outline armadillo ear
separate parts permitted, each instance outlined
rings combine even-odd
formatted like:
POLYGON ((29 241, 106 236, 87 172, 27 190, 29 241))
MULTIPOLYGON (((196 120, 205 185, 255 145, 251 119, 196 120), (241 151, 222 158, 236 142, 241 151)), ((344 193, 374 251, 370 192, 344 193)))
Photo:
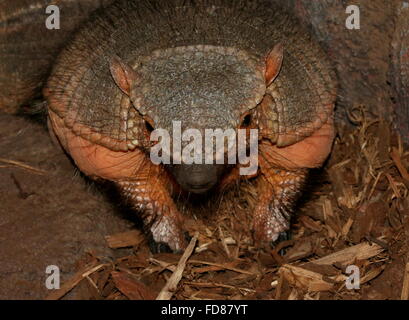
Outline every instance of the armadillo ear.
POLYGON ((271 50, 266 59, 266 69, 265 73, 266 85, 269 86, 275 79, 278 75, 281 69, 283 58, 284 53, 284 49, 283 44, 279 43, 271 50))
POLYGON ((123 62, 122 62, 120 58, 114 55, 110 62, 110 71, 113 78, 118 87, 127 95, 129 96, 130 94, 132 84, 138 79, 137 74, 130 66, 123 62))

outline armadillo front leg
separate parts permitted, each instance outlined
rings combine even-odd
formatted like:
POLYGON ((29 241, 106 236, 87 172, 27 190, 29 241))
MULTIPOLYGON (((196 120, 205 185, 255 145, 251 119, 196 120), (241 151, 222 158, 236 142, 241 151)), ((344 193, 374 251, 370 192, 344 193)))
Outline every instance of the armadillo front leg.
POLYGON ((260 163, 261 174, 258 186, 258 203, 255 209, 253 220, 253 227, 255 240, 259 243, 266 243, 276 241, 281 233, 289 230, 289 224, 290 216, 292 212, 294 204, 298 197, 300 189, 305 178, 307 171, 303 169, 292 171, 279 168, 271 168, 268 163, 261 160, 260 163))
POLYGON ((171 197, 168 189, 169 185, 169 178, 161 167, 150 164, 142 172, 138 172, 138 176, 130 180, 117 182, 122 192, 128 199, 130 203, 133 207, 142 213, 142 218, 146 228, 152 233, 153 238, 156 243, 166 243, 173 251, 179 251, 185 248, 187 244, 182 229, 182 217, 171 197))

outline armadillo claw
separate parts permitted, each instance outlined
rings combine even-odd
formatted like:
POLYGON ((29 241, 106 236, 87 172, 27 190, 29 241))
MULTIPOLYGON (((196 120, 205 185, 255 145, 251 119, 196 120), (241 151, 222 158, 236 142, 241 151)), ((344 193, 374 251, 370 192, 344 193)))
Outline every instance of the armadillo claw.
POLYGON ((165 253, 172 253, 173 251, 167 244, 163 243, 158 243, 154 240, 152 235, 151 235, 149 236, 148 237, 148 245, 150 250, 152 254, 165 253))
MULTIPOLYGON (((160 242, 156 242, 154 239, 152 233, 148 238, 148 243, 150 250, 153 254, 162 253, 178 253, 183 250, 172 250, 172 248, 166 243, 160 242)), ((190 243, 191 237, 186 231, 184 234, 186 242, 186 243, 190 243)))
POLYGON ((153 223, 150 228, 151 233, 153 239, 157 244, 166 245, 174 252, 179 252, 184 250, 187 246, 187 242, 184 233, 174 220, 173 222, 172 217, 167 215, 159 215, 153 223))
POLYGON ((259 204, 256 208, 254 216, 254 225, 253 223, 254 237, 256 243, 272 243, 278 240, 281 233, 286 232, 289 228, 289 222, 288 215, 284 213, 277 202, 278 201, 273 201, 273 203, 269 205, 259 204))

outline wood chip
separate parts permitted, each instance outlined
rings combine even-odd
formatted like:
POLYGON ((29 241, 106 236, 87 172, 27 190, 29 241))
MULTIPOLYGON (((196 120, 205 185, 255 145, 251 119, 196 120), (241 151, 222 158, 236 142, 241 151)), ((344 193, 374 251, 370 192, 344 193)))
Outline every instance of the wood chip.
POLYGON ((401 296, 401 300, 409 300, 409 263, 407 263, 405 268, 403 284, 402 289, 401 296))
POLYGON ((352 225, 353 225, 354 221, 350 216, 347 221, 342 228, 341 233, 344 238, 347 236, 350 230, 352 225))
POLYGON ((193 252, 197 241, 198 235, 198 231, 191 240, 180 260, 175 271, 169 279, 155 300, 170 300, 172 297, 176 288, 182 277, 184 269, 185 269, 187 261, 193 252))
POLYGON ((383 266, 378 267, 373 269, 368 272, 360 279, 360 283, 361 285, 366 283, 367 282, 368 282, 375 278, 382 273, 385 268, 384 264, 383 266))
POLYGON ((318 223, 320 222, 315 221, 311 218, 307 216, 301 216, 299 219, 300 221, 305 227, 314 231, 320 232, 322 230, 322 226, 318 223))
POLYGON ((49 294, 45 299, 46 300, 56 300, 60 299, 64 296, 76 286, 82 280, 103 267, 109 265, 107 264, 101 264, 97 265, 93 264, 91 266, 87 266, 82 269, 75 274, 71 279, 67 281, 58 289, 49 294))
POLYGON ((253 293, 257 291, 252 289, 247 288, 230 285, 228 285, 220 283, 206 282, 208 283, 202 282, 184 282, 185 285, 190 285, 196 287, 203 287, 208 288, 219 287, 224 288, 237 290, 246 292, 253 293))
POLYGON ((374 243, 370 244, 369 242, 365 242, 336 252, 327 256, 311 261, 316 264, 329 264, 339 263, 344 265, 351 264, 356 260, 363 260, 371 258, 381 253, 385 249, 378 245, 374 243))
POLYGON ((231 256, 230 251, 226 242, 224 234, 220 226, 218 228, 220 236, 221 241, 224 249, 228 258, 229 257, 231 256))
POLYGON ((117 289, 121 291, 128 299, 133 300, 155 300, 155 295, 146 285, 130 276, 130 275, 124 272, 113 271, 111 274, 117 289))
POLYGON ((128 247, 137 246, 144 241, 144 235, 140 232, 136 230, 132 230, 132 231, 125 232, 107 236, 105 238, 108 244, 108 247, 113 249, 120 248, 128 247))
POLYGON ((175 272, 176 270, 176 266, 172 263, 165 262, 154 258, 149 258, 149 261, 157 265, 158 265, 164 269, 166 269, 170 271, 175 272))
POLYGON ((403 165, 400 157, 397 148, 393 147, 390 155, 403 179, 405 179, 408 183, 409 181, 409 174, 407 170, 404 165, 403 165))
POLYGON ((392 189, 394 193, 397 198, 401 198, 401 196, 398 188, 396 183, 392 177, 389 173, 386 173, 385 175, 387 178, 392 189))
POLYGON ((190 260, 189 263, 198 264, 203 264, 215 267, 216 268, 219 270, 229 270, 234 271, 240 273, 251 275, 254 275, 254 273, 249 271, 240 269, 233 267, 230 266, 230 264, 222 264, 205 261, 199 260, 190 260))
POLYGON ((323 275, 300 267, 286 264, 281 267, 279 271, 288 282, 293 286, 315 292, 318 291, 327 291, 333 288, 334 284, 329 282, 325 281, 323 275))
POLYGON ((286 299, 289 300, 298 300, 298 293, 296 289, 293 289, 290 294, 288 298, 286 299))
POLYGON ((304 241, 300 242, 295 242, 294 246, 288 250, 284 257, 286 262, 290 262, 302 259, 307 257, 313 254, 313 245, 311 240, 309 239, 305 239, 304 241))

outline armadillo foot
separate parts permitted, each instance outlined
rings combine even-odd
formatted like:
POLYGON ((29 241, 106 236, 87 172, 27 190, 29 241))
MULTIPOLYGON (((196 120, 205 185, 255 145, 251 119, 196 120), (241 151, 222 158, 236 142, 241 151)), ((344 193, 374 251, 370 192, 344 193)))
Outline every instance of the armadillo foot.
POLYGON ((179 252, 183 250, 187 247, 187 243, 186 239, 182 230, 172 218, 165 214, 161 214, 163 215, 158 216, 154 222, 150 224, 150 231, 152 235, 153 240, 164 250, 166 250, 164 245, 166 245, 174 252, 179 252))
MULTIPOLYGON (((172 250, 170 246, 166 243, 160 242, 156 242, 152 234, 150 234, 150 235, 148 238, 148 244, 150 249, 153 254, 162 253, 171 253, 176 251, 174 250, 172 250)), ((186 242, 187 243, 189 243, 191 239, 190 235, 186 232, 184 234, 186 242)), ((176 252, 178 251, 177 249, 176 252)))
POLYGON ((182 227, 182 217, 166 189, 164 189, 162 181, 156 181, 161 178, 160 175, 149 175, 149 178, 136 181, 127 181, 117 182, 122 192, 127 198, 131 206, 135 209, 141 212, 142 219, 146 228, 150 233, 153 240, 156 244, 160 244, 157 249, 162 252, 165 244, 174 252, 180 251, 186 248, 187 242, 182 227))
POLYGON ((288 230, 290 225, 289 222, 290 215, 281 207, 277 200, 273 200, 271 204, 266 205, 262 203, 259 204, 255 210, 254 223, 253 230, 254 228, 254 237, 256 242, 263 243, 267 243, 271 244, 277 241, 282 233, 284 233, 288 230))
POLYGON ((255 241, 259 244, 272 244, 280 240, 287 230, 289 230, 291 213, 293 209, 294 203, 298 196, 301 183, 304 179, 306 172, 303 170, 291 171, 280 169, 270 169, 264 170, 258 188, 259 193, 258 204, 254 210, 253 227, 255 241))

